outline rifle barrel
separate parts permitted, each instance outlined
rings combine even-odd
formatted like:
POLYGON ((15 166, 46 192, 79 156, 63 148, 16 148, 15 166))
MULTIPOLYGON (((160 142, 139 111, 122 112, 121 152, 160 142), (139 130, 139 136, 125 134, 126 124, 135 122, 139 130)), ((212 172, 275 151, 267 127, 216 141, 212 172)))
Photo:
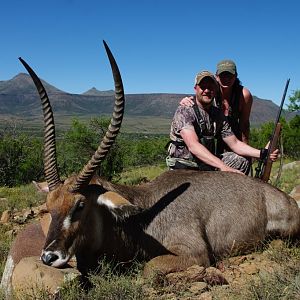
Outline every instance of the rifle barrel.
POLYGON ((289 84, 290 80, 291 79, 287 79, 287 80, 284 91, 281 102, 279 110, 277 116, 275 123, 276 125, 279 121, 280 117, 283 106, 285 99, 289 84))
POLYGON ((291 79, 287 79, 287 80, 284 91, 281 102, 280 107, 278 111, 277 117, 276 119, 274 128, 270 141, 270 144, 268 148, 268 156, 269 158, 270 151, 270 147, 272 143, 271 142, 272 141, 275 134, 276 129, 276 125, 280 122, 279 121, 281 114, 282 110, 286 95, 290 80, 291 79))

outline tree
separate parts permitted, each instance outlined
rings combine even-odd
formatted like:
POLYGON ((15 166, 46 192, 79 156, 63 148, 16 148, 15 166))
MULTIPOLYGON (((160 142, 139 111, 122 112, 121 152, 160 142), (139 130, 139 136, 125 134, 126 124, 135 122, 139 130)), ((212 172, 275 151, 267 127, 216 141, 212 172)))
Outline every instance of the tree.
MULTIPOLYGON (((296 116, 288 122, 282 117, 280 118, 280 122, 282 126, 282 139, 284 155, 292 158, 299 159, 300 155, 300 138, 299 140, 300 132, 300 116, 296 116)), ((265 146, 270 137, 273 132, 274 128, 274 122, 267 122, 260 127, 262 128, 255 128, 251 130, 250 139, 250 143, 253 147, 257 148, 261 148, 265 146)))
POLYGON ((300 155, 300 138, 299 140, 300 134, 300 116, 296 115, 293 119, 291 119, 287 126, 283 128, 285 129, 283 133, 284 134, 283 138, 284 142, 284 151, 287 155, 296 159, 299 159, 300 155))
POLYGON ((300 90, 297 90, 293 91, 293 92, 291 96, 289 96, 289 100, 290 102, 287 107, 288 111, 296 111, 300 110, 300 90))
MULTIPOLYGON (((82 168, 90 159, 99 145, 105 133, 110 122, 109 118, 95 118, 90 121, 88 125, 85 124, 76 119, 73 120, 71 128, 65 133, 62 140, 58 144, 58 163, 60 170, 61 176, 68 176, 72 173, 78 173, 82 168)), ((121 172, 123 168, 122 159, 122 154, 117 139, 109 151, 105 159, 101 164, 101 168, 96 172, 100 175, 110 179, 116 174, 121 172)))

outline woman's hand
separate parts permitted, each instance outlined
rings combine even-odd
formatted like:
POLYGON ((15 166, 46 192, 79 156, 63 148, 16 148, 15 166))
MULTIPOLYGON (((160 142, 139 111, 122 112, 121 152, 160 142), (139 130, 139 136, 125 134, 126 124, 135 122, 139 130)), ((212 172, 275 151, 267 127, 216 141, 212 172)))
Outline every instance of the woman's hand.
POLYGON ((191 95, 190 97, 186 97, 184 98, 180 101, 180 105, 185 106, 192 107, 194 104, 193 98, 191 95))

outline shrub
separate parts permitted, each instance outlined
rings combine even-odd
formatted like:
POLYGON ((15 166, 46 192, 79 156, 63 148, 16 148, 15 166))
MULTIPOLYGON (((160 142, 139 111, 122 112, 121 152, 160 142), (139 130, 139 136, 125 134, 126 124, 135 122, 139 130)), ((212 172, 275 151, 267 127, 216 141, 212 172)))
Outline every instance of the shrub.
MULTIPOLYGON (((108 118, 99 118, 97 119, 92 119, 88 125, 84 124, 78 120, 74 119, 71 128, 63 135, 63 139, 58 142, 58 164, 60 168, 61 175, 68 176, 72 173, 78 173, 91 158, 98 147, 104 135, 110 121, 108 118)), ((117 139, 110 149, 105 159, 101 164, 101 166, 97 173, 102 176, 111 179, 113 175, 120 173, 123 169, 122 158, 122 153, 119 146, 118 140, 117 139)))
POLYGON ((30 138, 25 135, 18 135, 6 134, 1 137, 0 142, 0 185, 12 187, 24 183, 28 183, 41 177, 43 173, 43 169, 41 156, 42 154, 41 150, 42 146, 41 141, 35 138, 30 138))
MULTIPOLYGON (((282 125, 282 133, 283 155, 296 159, 300 159, 300 138, 299 140, 300 132, 300 116, 296 116, 288 122, 282 117, 280 121, 282 125)), ((261 128, 255 128, 251 130, 250 143, 253 147, 257 148, 261 148, 265 146, 269 140, 273 132, 274 126, 274 122, 269 122, 262 125, 261 128)))

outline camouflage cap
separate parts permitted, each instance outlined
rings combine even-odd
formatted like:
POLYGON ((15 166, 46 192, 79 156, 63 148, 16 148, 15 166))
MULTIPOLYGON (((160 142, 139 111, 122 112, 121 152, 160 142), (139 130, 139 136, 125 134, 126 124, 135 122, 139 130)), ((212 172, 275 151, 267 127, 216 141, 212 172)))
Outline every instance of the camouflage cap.
POLYGON ((222 73, 223 72, 228 72, 234 75, 236 75, 237 71, 236 64, 231 60, 221 60, 217 65, 217 69, 216 74, 218 75, 222 73))
POLYGON ((195 85, 201 84, 199 83, 206 77, 210 77, 215 83, 217 86, 217 82, 215 78, 214 74, 208 71, 204 70, 205 71, 202 71, 196 75, 195 80, 195 85))

